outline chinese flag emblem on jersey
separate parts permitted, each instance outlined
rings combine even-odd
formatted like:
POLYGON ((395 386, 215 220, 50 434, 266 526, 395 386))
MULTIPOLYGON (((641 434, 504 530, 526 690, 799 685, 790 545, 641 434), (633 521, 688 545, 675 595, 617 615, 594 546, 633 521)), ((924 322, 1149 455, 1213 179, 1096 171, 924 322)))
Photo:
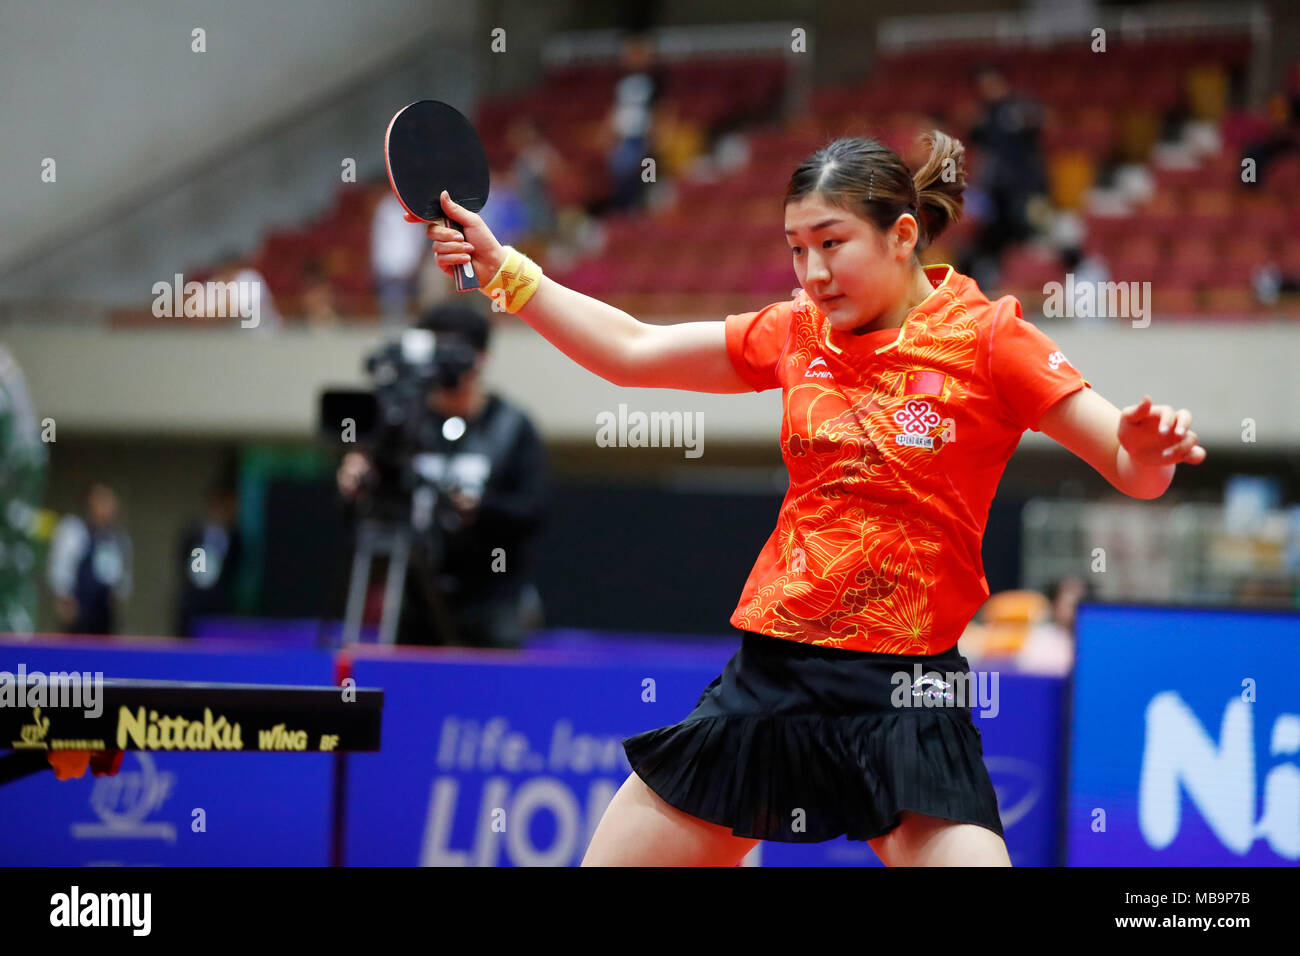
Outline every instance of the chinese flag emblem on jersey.
POLYGON ((941 396, 947 378, 943 373, 930 370, 914 370, 906 373, 903 392, 903 396, 920 395, 941 396))

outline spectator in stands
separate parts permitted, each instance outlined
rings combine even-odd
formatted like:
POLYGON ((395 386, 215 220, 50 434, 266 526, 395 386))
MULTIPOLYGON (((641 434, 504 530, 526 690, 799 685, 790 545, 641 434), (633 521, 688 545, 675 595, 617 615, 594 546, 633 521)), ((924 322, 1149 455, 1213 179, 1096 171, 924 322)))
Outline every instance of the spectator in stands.
POLYGON ((210 283, 205 286, 206 313, 209 318, 226 319, 239 323, 256 322, 246 327, 272 333, 282 327, 282 319, 276 307, 269 286, 261 272, 243 256, 231 254, 223 257, 210 283))
POLYGON ((1290 98, 1279 92, 1272 95, 1268 101, 1266 114, 1268 123, 1266 131, 1246 144, 1243 150, 1243 159, 1252 158, 1256 164, 1256 182, 1267 185, 1268 181, 1268 169, 1275 161, 1283 156, 1300 152, 1300 99, 1290 98))
POLYGON ((93 483, 84 497, 84 516, 66 515, 56 527, 50 551, 48 578, 55 600, 55 610, 60 628, 69 633, 106 635, 115 632, 118 606, 129 597, 132 583, 132 543, 120 521, 117 495, 107 484, 93 483))
POLYGON ((650 156, 653 148, 651 140, 654 107, 662 88, 662 82, 653 66, 654 52, 652 42, 647 35, 631 35, 625 39, 622 51, 622 64, 625 72, 616 85, 614 105, 609 118, 608 134, 612 145, 608 158, 612 190, 608 209, 615 212, 638 208, 645 202, 645 184, 642 179, 643 161, 650 156))
POLYGON ((526 229, 530 236, 544 241, 554 234, 557 224, 557 212, 551 194, 551 182, 563 164, 561 156, 547 141, 531 117, 523 116, 511 124, 507 132, 507 142, 515 154, 511 168, 516 190, 526 212, 526 229))
POLYGON ((311 328, 327 328, 339 325, 340 319, 336 308, 333 290, 320 259, 315 257, 307 262, 304 274, 304 289, 301 301, 302 318, 311 328))
POLYGON ((1045 196, 1047 189, 1046 168, 1041 144, 1042 110, 1038 102, 1014 93, 1002 73, 993 66, 985 65, 976 70, 975 80, 983 111, 969 138, 979 149, 978 177, 975 185, 987 198, 990 216, 975 240, 969 274, 982 286, 996 285, 998 261, 1008 245, 1028 239, 1032 233, 1029 211, 1034 198, 1045 196))
MULTIPOLYGON (((1102 288, 1102 283, 1109 282, 1111 278, 1106 261, 1099 253, 1087 253, 1077 245, 1071 245, 1062 249, 1060 253, 1062 265, 1066 273, 1073 273, 1076 289, 1086 285, 1096 289, 1102 288)), ((1097 309, 1091 311, 1085 310, 1074 320, 1080 324, 1104 325, 1109 323, 1108 318, 1100 314, 1103 310, 1097 309)))
POLYGON ((43 488, 47 454, 39 430, 39 425, 21 369, 6 349, 0 344, 0 632, 29 634, 33 631, 36 606, 37 549, 40 544, 38 512, 43 488))
MULTIPOLYGON (((396 637, 399 643, 512 648, 521 647, 526 634, 540 623, 540 600, 530 576, 530 548, 547 508, 546 454, 537 432, 522 410, 483 388, 481 372, 487 353, 490 325, 479 311, 454 301, 433 309, 422 317, 417 326, 434 332, 438 340, 470 345, 478 358, 453 386, 433 386, 427 393, 426 412, 415 428, 415 506, 407 513, 427 515, 424 519, 411 518, 416 532, 396 637)), ((348 452, 337 474, 338 487, 345 500, 359 503, 360 494, 383 466, 361 452, 348 452)))
POLYGON ((692 167, 706 152, 706 132, 700 124, 683 117, 677 99, 662 101, 654 113, 653 136, 659 158, 659 173, 670 178, 679 178, 688 174, 692 167))
POLYGON ((1016 666, 1020 672, 1059 676, 1068 675, 1072 668, 1074 656, 1074 619, 1078 603, 1091 595, 1087 581, 1078 575, 1069 575, 1054 582, 1046 591, 1052 607, 1052 617, 1033 627, 1016 656, 1016 666))
POLYGON ((560 270, 568 268, 584 257, 595 254, 603 247, 606 240, 606 231, 598 219, 591 215, 580 204, 572 203, 562 207, 558 213, 556 234, 545 250, 548 266, 560 270))
POLYGON ((529 237, 529 211, 517 187, 512 166, 504 170, 495 170, 490 172, 491 188, 488 200, 481 212, 485 221, 491 223, 494 230, 499 229, 514 237, 514 242, 522 242, 529 237))
POLYGON ((230 614, 235 609, 235 585, 239 572, 242 555, 242 542, 237 523, 238 512, 236 490, 230 482, 220 481, 208 491, 205 517, 192 523, 183 531, 180 543, 181 581, 177 605, 176 632, 178 636, 194 637, 196 616, 230 614))
POLYGON ((421 224, 407 222, 405 210, 385 183, 374 188, 382 193, 375 208, 371 236, 371 262, 381 314, 391 324, 405 323, 414 289, 417 271, 426 251, 426 242, 421 224))

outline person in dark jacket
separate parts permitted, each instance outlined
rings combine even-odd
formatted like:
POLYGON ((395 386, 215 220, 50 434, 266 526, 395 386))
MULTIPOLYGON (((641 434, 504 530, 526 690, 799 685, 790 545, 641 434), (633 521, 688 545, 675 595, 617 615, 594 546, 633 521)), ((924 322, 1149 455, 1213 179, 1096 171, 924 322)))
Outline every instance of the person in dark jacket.
POLYGON ((194 636, 197 617, 203 615, 219 615, 232 613, 235 605, 235 582, 239 573, 243 550, 237 522, 238 509, 235 489, 227 484, 217 484, 208 492, 205 517, 192 523, 183 530, 180 544, 181 580, 177 606, 176 633, 180 636, 194 636))
MULTIPOLYGON (((481 372, 488 350, 489 323, 482 314, 461 304, 442 304, 427 312, 416 324, 443 340, 471 345, 478 358, 454 386, 430 389, 423 418, 418 423, 411 465, 416 482, 412 501, 413 554, 407 573, 397 643, 517 648, 540 619, 540 598, 531 580, 531 544, 543 520, 549 499, 546 451, 535 428, 521 409, 483 388, 481 372)), ((377 466, 366 453, 348 452, 338 472, 338 486, 345 499, 354 500, 377 466)))

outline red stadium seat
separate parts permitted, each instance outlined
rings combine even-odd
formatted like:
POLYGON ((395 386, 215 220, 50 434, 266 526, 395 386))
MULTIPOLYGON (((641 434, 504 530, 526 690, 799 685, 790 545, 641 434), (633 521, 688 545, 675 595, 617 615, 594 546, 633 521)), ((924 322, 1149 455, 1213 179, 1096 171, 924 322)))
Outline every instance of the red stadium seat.
POLYGON ((1137 231, 1139 216, 1098 216, 1090 215, 1085 218, 1086 247, 1091 250, 1111 245, 1132 235, 1137 231))
POLYGON ((1152 310, 1157 317, 1179 317, 1192 315, 1199 311, 1198 293, 1193 286, 1176 284, 1163 280, 1152 285, 1152 310))
POLYGON ((1005 253, 1001 262, 1001 282, 1010 287, 1040 287, 1050 282, 1063 280, 1064 269, 1058 255, 1052 252, 1043 250, 1031 245, 1023 245, 1014 248, 1005 253))
POLYGON ((1144 230, 1150 234, 1170 238, 1180 235, 1185 224, 1187 203, 1181 190, 1163 189, 1158 191, 1152 199, 1141 211, 1140 215, 1144 224, 1144 230))
POLYGON ((1135 236, 1121 242, 1109 258, 1109 267, 1113 279, 1120 281, 1153 281, 1159 274, 1163 263, 1159 243, 1149 236, 1135 236))
POLYGON ((1294 279, 1300 279, 1300 239, 1291 239, 1282 243, 1276 252, 1276 263, 1284 274, 1294 279))
POLYGON ((1276 158, 1266 166, 1261 178, 1265 191, 1277 196, 1284 196, 1293 201, 1300 200, 1300 153, 1289 153, 1276 158))
POLYGON ((1250 316, 1260 311, 1260 305, 1250 289, 1242 287, 1224 287, 1214 286, 1206 289, 1204 311, 1219 316, 1250 316))

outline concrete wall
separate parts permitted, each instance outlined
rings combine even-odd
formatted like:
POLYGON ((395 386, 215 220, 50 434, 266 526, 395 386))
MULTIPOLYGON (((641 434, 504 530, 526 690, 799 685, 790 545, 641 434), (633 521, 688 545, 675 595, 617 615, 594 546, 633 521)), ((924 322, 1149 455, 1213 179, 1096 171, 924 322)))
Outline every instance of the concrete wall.
MULTIPOLYGON (((308 332, 295 330, 272 335, 257 330, 201 331, 137 331, 23 326, 4 329, 3 339, 25 371, 39 415, 54 418, 60 430, 106 435, 273 438, 308 439, 313 434, 317 395, 322 386, 364 384, 361 357, 382 340, 379 331, 308 332)), ((1149 393, 1156 402, 1191 408, 1196 430, 1205 443, 1241 445, 1242 419, 1254 418, 1259 449, 1300 445, 1300 378, 1294 374, 1300 351, 1300 326, 1178 323, 1156 319, 1145 330, 1123 326, 1093 329, 1067 324, 1041 325, 1100 393, 1122 408, 1149 393)), ((498 329, 486 375, 490 385, 528 408, 549 440, 594 443, 596 415, 626 403, 630 409, 703 412, 707 440, 731 443, 765 442, 775 438, 779 417, 779 394, 716 395, 649 389, 619 389, 581 368, 520 322, 512 320, 498 329)), ((1029 432, 1026 445, 1050 441, 1029 432)))

